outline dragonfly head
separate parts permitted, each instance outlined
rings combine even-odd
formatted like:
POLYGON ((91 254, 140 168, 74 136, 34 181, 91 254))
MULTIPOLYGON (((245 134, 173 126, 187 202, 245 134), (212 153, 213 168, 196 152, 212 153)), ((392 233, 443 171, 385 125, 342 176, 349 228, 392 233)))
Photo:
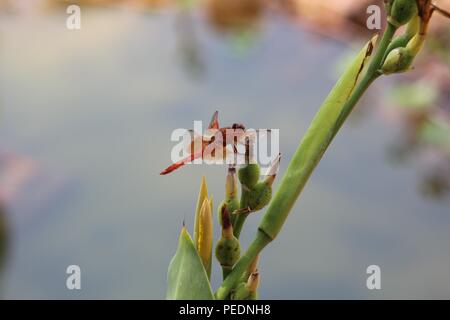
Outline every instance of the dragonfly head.
POLYGON ((232 129, 235 130, 241 130, 245 131, 245 126, 242 124, 235 123, 232 125, 232 129))

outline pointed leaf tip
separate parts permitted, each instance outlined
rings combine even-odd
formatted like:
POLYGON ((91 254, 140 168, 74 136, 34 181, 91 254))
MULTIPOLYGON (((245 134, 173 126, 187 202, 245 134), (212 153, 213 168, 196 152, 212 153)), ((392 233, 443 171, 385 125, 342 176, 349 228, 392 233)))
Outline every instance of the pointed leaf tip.
POLYGON ((198 198, 197 203, 195 215, 194 234, 194 242, 197 246, 199 235, 200 213, 202 205, 205 199, 208 199, 208 190, 206 181, 206 177, 202 176, 200 189, 198 198))
POLYGON ((199 218, 199 227, 198 238, 196 238, 196 247, 199 255, 202 261, 208 276, 210 278, 211 270, 212 253, 213 243, 213 222, 211 204, 210 199, 206 198, 203 203, 200 213, 199 218))
POLYGON ((166 299, 201 300, 210 300, 214 298, 208 278, 204 267, 195 247, 191 237, 184 226, 181 231, 177 250, 169 266, 167 279, 168 285, 166 299))

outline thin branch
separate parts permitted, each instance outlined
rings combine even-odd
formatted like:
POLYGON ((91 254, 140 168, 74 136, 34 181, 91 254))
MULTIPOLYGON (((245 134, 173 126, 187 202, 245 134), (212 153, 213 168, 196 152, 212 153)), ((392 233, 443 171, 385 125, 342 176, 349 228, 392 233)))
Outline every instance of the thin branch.
POLYGON ((436 4, 432 3, 431 5, 434 10, 435 10, 441 14, 445 17, 450 19, 450 12, 443 9, 437 6, 436 4))

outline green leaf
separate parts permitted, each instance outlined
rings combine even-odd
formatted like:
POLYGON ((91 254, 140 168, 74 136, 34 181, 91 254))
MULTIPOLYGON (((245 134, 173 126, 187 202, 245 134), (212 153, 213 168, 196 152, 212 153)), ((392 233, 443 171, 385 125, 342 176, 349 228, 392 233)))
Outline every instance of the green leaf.
POLYGON ((172 300, 212 300, 214 298, 206 272, 195 247, 192 239, 186 229, 183 226, 179 239, 178 249, 169 266, 168 273, 168 286, 166 298, 172 300))
POLYGON ((376 36, 368 42, 353 60, 331 91, 320 108, 303 138, 299 147, 293 157, 275 195, 270 203, 268 208, 262 219, 259 229, 271 238, 274 239, 281 229, 290 211, 311 174, 338 130, 343 120, 342 115, 345 107, 359 80, 361 73, 364 72, 366 63, 372 52, 376 40, 376 36))

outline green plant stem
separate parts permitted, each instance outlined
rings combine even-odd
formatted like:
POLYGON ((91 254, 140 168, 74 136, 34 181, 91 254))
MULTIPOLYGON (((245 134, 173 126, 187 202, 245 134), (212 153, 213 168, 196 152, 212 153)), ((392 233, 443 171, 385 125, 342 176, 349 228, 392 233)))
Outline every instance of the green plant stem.
MULTIPOLYGON (((248 213, 238 213, 236 217, 234 222, 233 231, 234 235, 238 240, 243 227, 243 226, 248 215, 248 213)), ((247 208, 246 191, 242 191, 240 202, 240 209, 244 209, 247 208)))
POLYGON ((231 273, 232 269, 231 267, 222 266, 223 281, 224 280, 225 280, 230 273, 231 273))
MULTIPOLYGON (((241 214, 237 214, 234 220, 233 229, 233 234, 238 240, 246 219, 248 215, 248 213, 239 213, 241 214)), ((240 204, 240 206, 239 204, 240 209, 245 208, 247 208, 247 203, 246 198, 244 190, 241 195, 240 204)), ((223 280, 227 279, 226 278, 233 269, 231 268, 226 267, 222 267, 223 280)))
POLYGON ((375 54, 371 60, 371 62, 367 70, 366 76, 370 76, 377 72, 381 67, 383 60, 384 55, 397 29, 395 26, 390 23, 388 23, 381 40, 377 50, 375 54))
POLYGON ((228 274, 222 285, 216 293, 216 299, 221 300, 227 299, 230 293, 233 288, 239 281, 250 265, 256 257, 264 248, 268 244, 273 240, 270 237, 260 230, 259 229, 253 241, 249 246, 246 252, 240 259, 234 267, 232 272, 228 274))
POLYGON ((322 113, 328 105, 321 107, 292 159, 276 193, 270 204, 268 209, 263 218, 254 240, 215 294, 217 299, 225 299, 254 259, 268 243, 275 239, 308 179, 336 134, 363 94, 374 80, 379 76, 384 55, 395 33, 396 29, 392 24, 388 23, 387 27, 379 44, 375 54, 372 58, 365 74, 342 107, 339 114, 326 133, 318 131, 322 121, 328 115, 322 113))
POLYGON ((352 110, 363 94, 374 80, 380 75, 380 69, 384 54, 395 32, 396 28, 392 25, 388 24, 376 52, 372 58, 366 72, 344 103, 340 109, 339 114, 333 114, 334 111, 326 104, 321 107, 304 136, 301 143, 290 162, 287 170, 283 177, 279 187, 275 195, 271 201, 259 227, 274 240, 276 238, 307 181, 333 139, 352 110))
POLYGON ((237 215, 235 222, 234 232, 234 236, 239 239, 239 237, 246 219, 248 216, 248 214, 246 213, 242 213, 237 215))

